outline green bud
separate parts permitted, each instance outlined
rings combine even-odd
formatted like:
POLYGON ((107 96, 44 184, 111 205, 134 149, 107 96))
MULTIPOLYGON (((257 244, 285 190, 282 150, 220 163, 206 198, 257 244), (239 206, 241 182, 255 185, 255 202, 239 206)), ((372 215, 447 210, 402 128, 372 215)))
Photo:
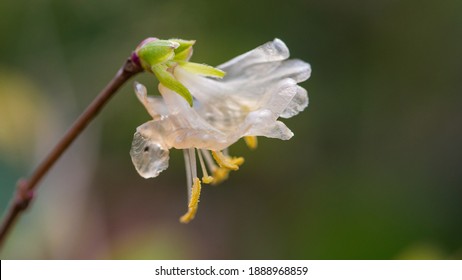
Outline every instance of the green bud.
POLYGON ((138 57, 142 67, 147 70, 150 71, 153 66, 159 64, 167 62, 175 57, 175 50, 181 45, 177 42, 166 40, 160 40, 156 38, 148 38, 141 43, 137 48, 135 52, 138 57))
POLYGON ((171 39, 170 39, 169 41, 175 42, 179 44, 179 47, 174 50, 175 54, 174 60, 177 61, 188 61, 191 56, 192 56, 193 50, 193 45, 194 45, 196 41, 194 40, 171 39))

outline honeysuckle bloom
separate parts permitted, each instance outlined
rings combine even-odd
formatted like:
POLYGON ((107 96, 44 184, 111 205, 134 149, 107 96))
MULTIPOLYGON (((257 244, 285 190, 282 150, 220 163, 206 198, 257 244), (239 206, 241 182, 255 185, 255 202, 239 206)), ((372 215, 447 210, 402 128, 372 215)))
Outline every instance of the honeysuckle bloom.
POLYGON ((296 84, 308 79, 311 71, 310 64, 297 59, 289 59, 289 50, 281 40, 276 39, 214 68, 206 65, 189 62, 194 41, 150 39, 138 47, 136 54, 144 68, 154 73, 160 82, 158 88, 162 97, 149 97, 143 84, 135 83, 136 95, 153 119, 138 127, 134 136, 131 152, 132 161, 140 175, 145 178, 155 177, 168 167, 170 148, 183 149, 186 166, 189 204, 187 213, 181 217, 180 221, 186 223, 193 219, 196 213, 201 189, 201 182, 216 184, 226 179, 230 171, 238 170, 245 160, 241 157, 230 157, 227 148, 243 137, 250 148, 257 148, 257 136, 288 140, 294 135, 287 126, 277 119, 292 117, 305 109, 308 104, 307 91, 296 84), (163 48, 159 55, 147 56, 146 46, 155 42, 163 48), (199 180, 197 169, 197 158, 203 175, 199 180))

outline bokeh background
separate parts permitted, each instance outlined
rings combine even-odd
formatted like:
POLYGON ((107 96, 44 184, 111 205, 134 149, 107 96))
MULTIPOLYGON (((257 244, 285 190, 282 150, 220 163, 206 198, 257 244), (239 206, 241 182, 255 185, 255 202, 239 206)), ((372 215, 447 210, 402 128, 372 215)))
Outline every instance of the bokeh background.
MULTIPOLYGON (((188 225, 179 224, 178 219, 186 210, 186 180, 181 150, 171 152, 170 168, 155 179, 144 180, 136 172, 128 155, 135 127, 150 119, 132 92, 132 81, 119 92, 40 184, 35 202, 15 227, 0 255, 2 259, 377 259, 462 259, 462 1, 378 0, 273 1, 269 0, 248 1, 60 0, 1 0, 0 6, 0 209, 4 212, 13 193, 16 180, 30 173, 78 115, 111 78, 137 44, 146 37, 197 39, 193 61, 216 65, 277 37, 285 41, 293 56, 312 63, 313 75, 303 86, 309 91, 310 105, 306 111, 285 123, 296 133, 289 142, 260 138, 258 150, 249 151, 242 142, 234 145, 230 152, 246 157, 245 165, 223 185, 203 188, 198 217, 188 225)), ((136 77, 156 93, 156 80, 147 73, 136 77)))

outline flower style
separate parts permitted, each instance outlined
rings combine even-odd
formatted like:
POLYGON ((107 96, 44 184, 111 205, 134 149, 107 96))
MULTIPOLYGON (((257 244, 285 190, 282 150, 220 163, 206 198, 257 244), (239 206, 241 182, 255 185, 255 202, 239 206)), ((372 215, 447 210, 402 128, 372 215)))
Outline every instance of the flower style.
POLYGON ((308 96, 306 90, 296 84, 308 79, 311 72, 310 64, 297 59, 289 59, 289 50, 281 40, 276 39, 237 57, 215 68, 206 65, 189 62, 194 41, 174 40, 160 40, 151 38, 144 41, 135 51, 134 56, 145 69, 154 73, 160 82, 158 87, 162 97, 148 97, 146 88, 141 84, 135 83, 136 95, 153 119, 138 127, 133 140, 131 152, 132 161, 140 175, 145 178, 155 177, 168 167, 170 148, 183 149, 186 166, 189 204, 187 213, 180 218, 181 222, 186 223, 193 219, 197 211, 202 182, 216 184, 226 179, 232 170, 238 170, 245 160, 241 157, 230 157, 227 148, 243 137, 250 148, 257 148, 257 136, 288 140, 294 135, 278 118, 289 118, 304 110, 308 104, 308 96), (197 175, 197 157, 203 174, 202 180, 197 175))

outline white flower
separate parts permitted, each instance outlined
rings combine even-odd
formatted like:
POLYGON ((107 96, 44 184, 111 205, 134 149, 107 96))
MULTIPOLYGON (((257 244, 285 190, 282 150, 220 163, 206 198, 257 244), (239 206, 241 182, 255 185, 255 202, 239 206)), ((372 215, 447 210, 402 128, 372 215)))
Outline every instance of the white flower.
POLYGON ((262 136, 287 140, 294 135, 278 118, 289 118, 304 110, 308 104, 307 91, 296 84, 309 78, 311 69, 308 63, 295 59, 289 59, 289 50, 281 40, 276 39, 216 67, 227 73, 223 80, 206 76, 219 76, 196 69, 187 63, 170 63, 168 70, 178 82, 186 88, 194 98, 192 107, 184 97, 161 83, 158 88, 163 97, 148 97, 146 88, 139 83, 135 83, 135 92, 153 119, 137 128, 130 153, 134 164, 139 174, 145 178, 155 177, 168 167, 169 148, 183 149, 186 163, 189 201, 189 210, 180 220, 185 223, 195 217, 201 186, 196 167, 196 149, 203 174, 202 183, 217 183, 227 178, 229 170, 237 170, 243 162, 243 158, 233 158, 227 155, 227 148, 244 136, 249 147, 256 147, 256 136, 262 136), (206 171, 213 172, 211 177, 206 171))

